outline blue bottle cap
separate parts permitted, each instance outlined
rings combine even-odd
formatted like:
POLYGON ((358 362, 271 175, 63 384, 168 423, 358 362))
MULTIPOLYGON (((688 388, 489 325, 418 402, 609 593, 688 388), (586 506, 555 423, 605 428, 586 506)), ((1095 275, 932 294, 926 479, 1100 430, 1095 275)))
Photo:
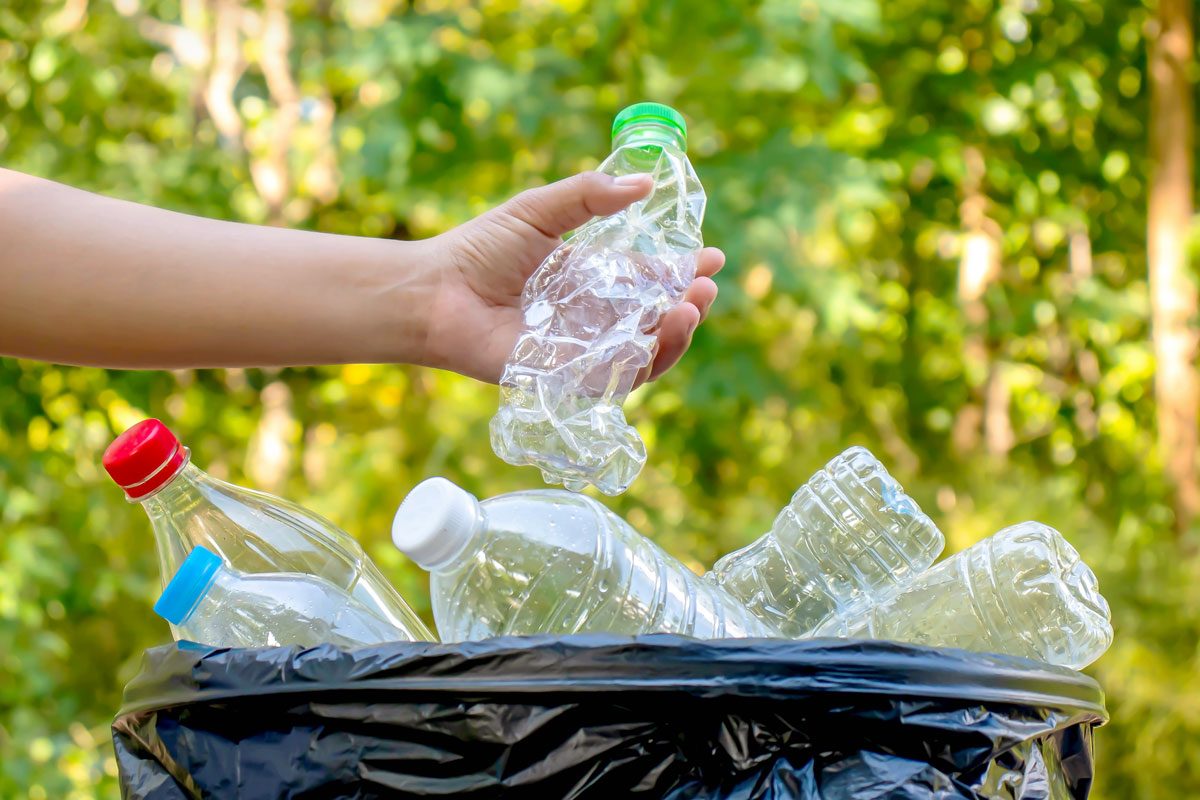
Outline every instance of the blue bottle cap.
POLYGON ((222 564, 221 558, 203 546, 197 546, 189 554, 166 587, 153 608, 154 612, 172 624, 181 624, 190 616, 207 592, 222 564))

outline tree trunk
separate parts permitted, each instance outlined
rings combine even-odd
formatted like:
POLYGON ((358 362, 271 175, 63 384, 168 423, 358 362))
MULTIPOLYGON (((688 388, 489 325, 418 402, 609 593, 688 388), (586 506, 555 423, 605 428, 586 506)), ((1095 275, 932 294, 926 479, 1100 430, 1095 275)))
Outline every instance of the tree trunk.
POLYGON ((988 287, 1001 277, 1001 228, 987 213, 990 203, 985 191, 986 165, 984 155, 977 147, 969 146, 964 151, 965 173, 959 210, 964 233, 958 273, 958 300, 964 316, 963 364, 973 400, 960 409, 952 431, 952 445, 960 455, 976 450, 982 434, 989 453, 1004 458, 1014 444, 1007 387, 999 370, 1003 367, 996 362, 988 334, 989 313, 985 298, 988 287))
POLYGON ((1153 165, 1148 212, 1148 251, 1156 373, 1155 380, 1160 448, 1167 475, 1173 486, 1177 528, 1184 529, 1200 509, 1200 490, 1196 478, 1200 380, 1196 370, 1197 342, 1196 330, 1197 290, 1188 270, 1187 243, 1193 210, 1193 101, 1189 72, 1192 60, 1193 38, 1190 0, 1160 0, 1157 13, 1158 33, 1150 43, 1149 68, 1151 95, 1150 124, 1150 154, 1153 165))

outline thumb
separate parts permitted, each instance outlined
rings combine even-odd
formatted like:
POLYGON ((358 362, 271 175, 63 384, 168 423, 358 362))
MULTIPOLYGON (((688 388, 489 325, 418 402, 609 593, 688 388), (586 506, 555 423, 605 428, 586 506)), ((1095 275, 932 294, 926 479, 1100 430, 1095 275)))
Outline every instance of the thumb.
POLYGON ((649 174, 615 177, 592 171, 581 173, 546 186, 525 191, 508 201, 501 209, 532 226, 548 237, 557 238, 595 217, 613 214, 649 194, 654 182, 649 174))

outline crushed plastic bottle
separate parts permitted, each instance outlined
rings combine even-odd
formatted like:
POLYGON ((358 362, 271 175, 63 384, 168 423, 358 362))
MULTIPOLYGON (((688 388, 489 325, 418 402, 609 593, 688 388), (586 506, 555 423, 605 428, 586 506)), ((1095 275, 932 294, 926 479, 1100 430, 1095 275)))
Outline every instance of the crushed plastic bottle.
POLYGON ((708 584, 633 529, 626 522, 589 497, 558 490, 516 492, 482 502, 444 478, 432 478, 415 487, 396 512, 392 538, 399 549, 431 573, 431 595, 436 625, 444 641, 466 641, 505 635, 598 632, 632 635, 656 632, 678 633, 706 639, 771 636, 775 633, 718 587, 708 584))
POLYGON ((1097 660, 1109 647, 1113 638, 1109 606, 1099 591, 1096 576, 1058 531, 1036 521, 1011 526, 936 565, 915 579, 903 591, 852 619, 831 621, 819 631, 819 635, 885 639, 939 647, 949 647, 1027 657, 1078 670, 1097 660))
POLYGON ((163 586, 171 579, 193 548, 201 544, 221 557, 231 568, 244 573, 301 573, 320 577, 354 597, 364 606, 414 641, 432 641, 433 635, 370 560, 356 540, 329 521, 289 501, 217 480, 190 463, 190 454, 169 429, 157 419, 147 419, 135 425, 117 437, 104 454, 103 465, 131 502, 138 502, 149 515, 156 538, 163 586))
POLYGON ((805 638, 833 620, 850 618, 894 594, 931 565, 944 547, 944 535, 866 448, 852 447, 833 459, 800 488, 777 517, 771 530, 749 545, 722 557, 704 579, 724 588, 760 618, 789 638, 805 638))
POLYGON ((494 452, 509 464, 539 466, 545 481, 577 492, 590 484, 609 496, 622 493, 632 482, 646 461, 646 448, 635 428, 627 423, 621 407, 640 369, 651 363, 657 340, 656 331, 664 315, 681 301, 695 276, 697 255, 702 246, 701 226, 706 202, 704 191, 686 155, 686 126, 679 112, 657 103, 638 103, 619 112, 613 123, 613 151, 598 170, 612 176, 649 173, 655 181, 650 196, 611 216, 593 219, 550 255, 529 279, 522 297, 525 325, 501 378, 501 405, 490 426, 494 452))
POLYGON ((187 641, 217 647, 317 646, 324 643, 353 647, 409 640, 409 634, 377 616, 336 586, 317 576, 294 573, 243 574, 225 567, 220 557, 201 545, 190 552, 154 606, 155 612, 174 626, 187 641))

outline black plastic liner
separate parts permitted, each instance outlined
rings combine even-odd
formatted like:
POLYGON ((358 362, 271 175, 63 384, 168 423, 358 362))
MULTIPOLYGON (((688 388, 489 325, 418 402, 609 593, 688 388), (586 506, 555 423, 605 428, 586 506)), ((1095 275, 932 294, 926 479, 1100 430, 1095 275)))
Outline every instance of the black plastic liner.
POLYGON ((854 800, 869 798, 984 798, 1071 800, 1086 798, 1093 778, 1092 727, 1107 720, 1099 685, 1081 673, 1020 659, 868 641, 693 640, 665 634, 632 639, 606 636, 508 638, 461 644, 399 644, 345 651, 330 647, 198 651, 170 645, 147 651, 142 671, 130 684, 112 732, 126 798, 343 798, 476 797, 584 798, 788 798, 854 800))

